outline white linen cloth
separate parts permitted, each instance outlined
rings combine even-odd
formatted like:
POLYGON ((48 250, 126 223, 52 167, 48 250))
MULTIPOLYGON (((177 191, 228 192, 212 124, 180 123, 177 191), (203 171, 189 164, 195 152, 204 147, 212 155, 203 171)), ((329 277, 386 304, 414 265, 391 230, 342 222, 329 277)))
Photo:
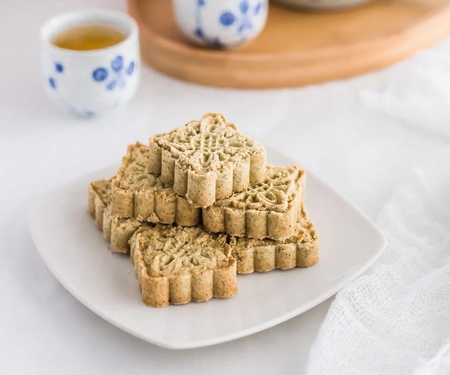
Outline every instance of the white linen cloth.
POLYGON ((405 64, 398 64, 387 70, 383 76, 370 90, 364 88, 361 92, 361 98, 368 107, 400 120, 409 126, 415 127, 424 130, 449 135, 450 131, 450 68, 450 54, 432 50, 427 50, 417 54, 414 59, 405 64))
POLYGON ((413 175, 402 184, 385 207, 377 222, 390 243, 381 258, 366 275, 361 277, 338 294, 330 309, 311 353, 308 374, 410 374, 414 373, 450 374, 450 169, 450 147, 422 166, 414 170, 413 175))
MULTIPOLYGON (((338 293, 321 328, 317 339, 311 351, 307 374, 318 374, 450 374, 450 148, 446 147, 428 157, 412 170, 384 207, 378 219, 378 225, 388 239, 388 248, 367 273, 338 293)), ((400 120, 407 126, 415 127, 420 131, 430 131, 446 135, 450 133, 450 55, 427 51, 419 54, 413 63, 392 67, 374 89, 362 91, 363 101, 370 107, 400 120)))

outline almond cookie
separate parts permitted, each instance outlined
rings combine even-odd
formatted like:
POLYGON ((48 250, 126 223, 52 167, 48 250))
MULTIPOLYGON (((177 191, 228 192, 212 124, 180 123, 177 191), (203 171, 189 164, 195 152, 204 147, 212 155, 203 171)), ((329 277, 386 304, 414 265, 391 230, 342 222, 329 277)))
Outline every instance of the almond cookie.
POLYGON ((298 220, 295 226, 295 233, 290 237, 282 241, 276 241, 268 239, 259 240, 242 237, 233 237, 230 241, 230 246, 232 249, 232 256, 237 260, 237 272, 241 274, 246 274, 254 272, 267 272, 276 269, 286 270, 296 267, 308 267, 312 266, 318 262, 318 256, 319 246, 318 237, 313 224, 309 219, 305 211, 303 211, 298 220))
POLYGON ((230 197, 216 202, 211 206, 202 209, 202 218, 205 229, 211 232, 224 232, 233 236, 241 237, 245 236, 258 239, 266 238, 281 240, 293 235, 296 222, 303 203, 305 186, 305 171, 299 166, 280 167, 268 166, 265 181, 249 187, 246 191, 234 194, 230 197))
POLYGON ((160 222, 167 224, 175 223, 185 226, 194 226, 198 224, 200 220, 200 210, 188 202, 186 198, 178 196, 171 188, 164 187, 160 179, 149 171, 149 147, 136 142, 136 145, 129 145, 125 156, 122 161, 122 165, 111 182, 111 215, 123 218, 133 218, 140 221, 146 221, 154 223, 160 222))
POLYGON ((130 239, 131 257, 139 283, 144 303, 154 307, 163 307, 169 304, 184 304, 193 301, 207 301, 213 297, 220 298, 232 297, 237 293, 236 260, 230 256, 230 248, 226 241, 226 235, 212 235, 205 232, 199 227, 191 228, 158 224, 154 226, 144 226, 138 229, 130 239))
POLYGON ((184 126, 175 129, 168 133, 155 135, 150 138, 149 168, 150 172, 159 175, 162 182, 167 186, 173 187, 174 191, 180 196, 184 196, 197 207, 206 207, 212 204, 217 200, 229 197, 232 193, 245 190, 249 186, 264 181, 266 169, 266 152, 262 144, 240 133, 235 125, 228 122, 222 114, 206 113, 200 121, 191 121, 184 126))

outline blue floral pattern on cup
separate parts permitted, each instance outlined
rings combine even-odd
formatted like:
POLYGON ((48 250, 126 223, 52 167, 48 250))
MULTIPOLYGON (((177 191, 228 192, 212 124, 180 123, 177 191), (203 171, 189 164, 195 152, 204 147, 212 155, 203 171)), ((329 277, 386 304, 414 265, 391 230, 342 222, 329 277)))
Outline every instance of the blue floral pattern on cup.
POLYGON ((59 73, 63 73, 64 69, 64 67, 61 63, 57 62, 55 62, 55 70, 59 73))
POLYGON ((124 59, 122 55, 118 55, 111 61, 109 69, 104 67, 99 67, 95 69, 92 73, 92 77, 95 82, 106 82, 106 90, 112 91, 118 88, 123 89, 126 85, 126 78, 132 75, 135 69, 135 61, 130 61, 125 69, 124 59))
MULTIPOLYGON (((132 76, 135 70, 135 62, 131 61, 125 66, 124 60, 123 56, 119 55, 112 59, 109 67, 98 67, 92 71, 92 78, 95 84, 104 82, 106 83, 105 87, 107 91, 113 91, 117 89, 123 89, 126 85, 126 79, 131 76, 132 76)), ((57 78, 65 72, 65 65, 61 62, 58 61, 53 63, 53 73, 48 78, 48 82, 50 89, 56 92, 57 99, 61 104, 72 112, 82 116, 92 116, 96 113, 88 108, 78 109, 68 104, 58 90, 58 82, 57 78)), ((119 97, 118 95, 113 105, 114 109, 119 103, 119 97)))
POLYGON ((51 89, 56 92, 58 101, 65 107, 70 111, 78 115, 89 117, 95 115, 95 113, 89 109, 79 110, 68 104, 64 99, 58 90, 57 79, 58 75, 63 74, 65 70, 64 65, 60 62, 54 62, 54 75, 51 75, 48 79, 48 83, 51 89))
MULTIPOLYGON (((54 62, 54 70, 57 76, 58 73, 63 73, 64 69, 64 67, 62 63, 58 62, 54 62)), ((48 78, 48 82, 50 86, 52 89, 56 89, 57 87, 56 79, 53 75, 48 78)))
MULTIPOLYGON (((242 0, 238 5, 237 9, 228 9, 221 12, 217 20, 218 24, 225 29, 232 29, 237 34, 240 44, 246 41, 254 30, 254 23, 257 18, 264 17, 264 8, 267 4, 261 0, 252 6, 249 0, 242 0)), ((207 4, 207 0, 197 0, 196 7, 196 27, 194 31, 194 35, 205 43, 218 48, 223 48, 227 46, 216 36, 208 36, 203 26, 202 14, 202 10, 207 4)))
MULTIPOLYGON (((95 83, 102 82, 107 82, 105 87, 107 91, 113 91, 117 89, 123 89, 126 85, 126 78, 132 76, 135 70, 135 61, 130 61, 125 69, 124 59, 122 55, 117 55, 111 62, 109 68, 99 67, 93 70, 92 74, 92 78, 95 83)), ((51 90, 55 91, 57 99, 62 105, 75 114, 87 117, 94 116, 95 112, 88 108, 78 109, 70 105, 64 98, 58 90, 58 76, 64 74, 66 68, 62 62, 57 61, 53 63, 53 73, 48 78, 48 83, 51 90)), ((119 97, 118 95, 112 107, 113 108, 117 107, 119 103, 119 97)))

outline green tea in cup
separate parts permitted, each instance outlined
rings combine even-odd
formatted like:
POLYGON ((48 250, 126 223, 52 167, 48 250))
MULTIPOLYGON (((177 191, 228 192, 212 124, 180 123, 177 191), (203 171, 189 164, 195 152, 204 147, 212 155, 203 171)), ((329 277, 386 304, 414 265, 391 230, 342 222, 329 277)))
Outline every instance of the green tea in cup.
POLYGON ((62 31, 53 38, 52 42, 55 46, 66 49, 75 50, 93 50, 106 48, 117 44, 126 39, 127 35, 121 30, 111 25, 94 23, 92 24, 82 24, 71 27, 62 31))

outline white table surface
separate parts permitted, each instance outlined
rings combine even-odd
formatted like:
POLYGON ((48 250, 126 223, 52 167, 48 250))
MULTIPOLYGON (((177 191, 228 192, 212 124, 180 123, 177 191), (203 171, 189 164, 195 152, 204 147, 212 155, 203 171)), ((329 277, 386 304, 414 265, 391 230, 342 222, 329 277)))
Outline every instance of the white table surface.
MULTIPOLYGON (((0 374, 240 374, 287 374, 304 372, 310 348, 329 307, 331 299, 285 323, 252 336, 212 347, 183 351, 166 350, 139 340, 104 321, 81 304, 59 284, 40 258, 27 229, 26 214, 28 204, 34 196, 94 170, 119 161, 128 143, 138 140, 145 142, 152 133, 166 131, 208 111, 221 111, 245 132, 291 157, 311 170, 345 196, 374 220, 396 187, 410 169, 425 156, 449 144, 450 133, 412 124, 371 109, 362 98, 361 93, 389 86, 390 77, 414 64, 418 57, 384 70, 348 80, 296 89, 245 91, 209 88, 178 81, 160 74, 147 67, 143 68, 142 81, 137 95, 127 107, 108 117, 83 120, 55 109, 44 94, 40 73, 38 35, 39 27, 50 17, 60 12, 82 7, 106 7, 125 10, 125 2, 117 0, 53 0, 41 1, 0 2, 0 72, 0 294, 2 301, 0 312, 0 374)), ((436 52, 450 53, 450 39, 430 49, 436 52)), ((409 83, 402 87, 405 96, 421 95, 409 83)), ((429 100, 441 100, 441 92, 430 90, 426 93, 429 100)))

